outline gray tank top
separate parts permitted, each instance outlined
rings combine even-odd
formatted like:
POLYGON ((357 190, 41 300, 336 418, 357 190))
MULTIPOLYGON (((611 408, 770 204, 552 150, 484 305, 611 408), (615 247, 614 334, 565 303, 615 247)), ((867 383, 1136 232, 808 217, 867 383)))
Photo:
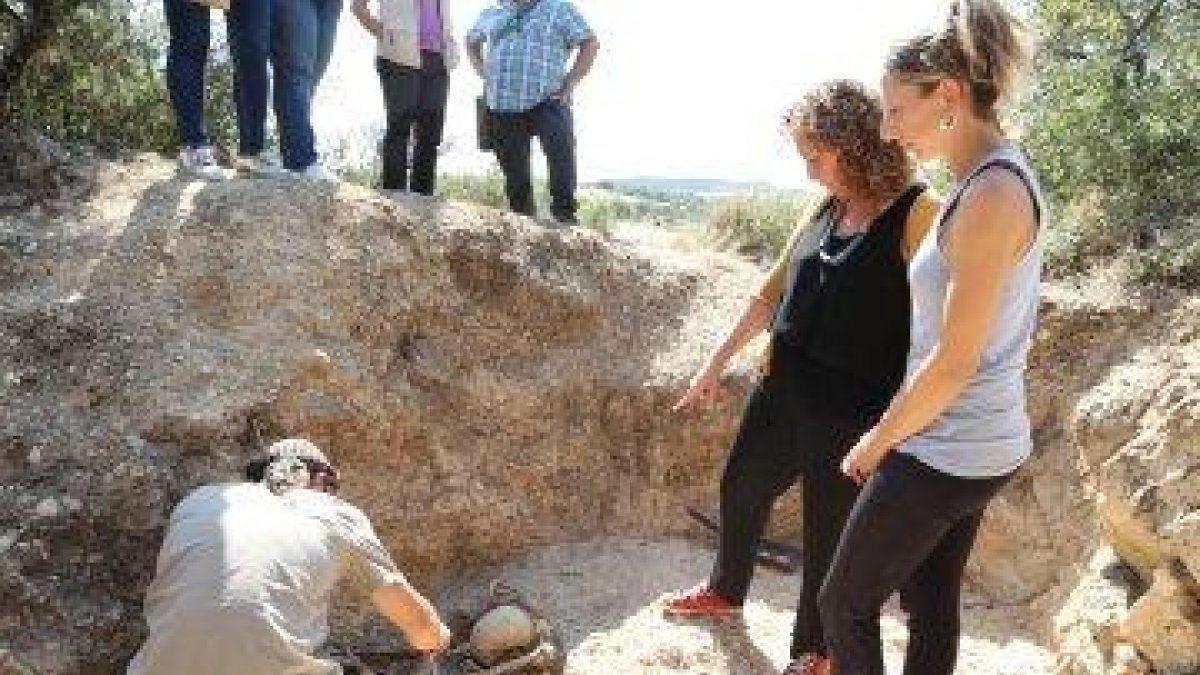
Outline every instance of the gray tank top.
POLYGON ((948 263, 941 246, 947 221, 951 218, 963 191, 983 169, 1000 166, 1015 173, 1025 182, 1034 201, 1037 215, 1037 230, 1029 249, 1011 270, 995 322, 982 355, 979 367, 955 401, 925 429, 903 442, 897 449, 944 473, 967 478, 982 478, 1006 475, 1020 466, 1032 452, 1031 428, 1027 412, 1024 376, 1029 348, 1036 322, 1041 274, 1045 208, 1040 186, 1023 156, 1012 147, 1003 147, 987 155, 977 167, 950 192, 940 214, 915 254, 908 270, 913 303, 911 344, 907 364, 907 377, 911 377, 942 338, 943 311, 949 277, 948 263))

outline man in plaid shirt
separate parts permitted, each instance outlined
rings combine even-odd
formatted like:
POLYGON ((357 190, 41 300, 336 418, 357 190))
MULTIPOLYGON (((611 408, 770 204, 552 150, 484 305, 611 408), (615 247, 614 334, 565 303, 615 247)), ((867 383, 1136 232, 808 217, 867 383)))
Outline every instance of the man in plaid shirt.
POLYGON ((505 179, 506 192, 511 210, 528 215, 535 215, 530 162, 531 138, 537 136, 547 161, 552 213, 558 222, 576 223, 576 171, 575 140, 571 107, 575 88, 590 70, 599 48, 598 40, 580 13, 569 0, 501 0, 484 11, 465 38, 471 63, 485 82, 486 105, 493 114, 495 133, 495 152, 505 179), (576 58, 568 71, 567 64, 574 52, 576 58))

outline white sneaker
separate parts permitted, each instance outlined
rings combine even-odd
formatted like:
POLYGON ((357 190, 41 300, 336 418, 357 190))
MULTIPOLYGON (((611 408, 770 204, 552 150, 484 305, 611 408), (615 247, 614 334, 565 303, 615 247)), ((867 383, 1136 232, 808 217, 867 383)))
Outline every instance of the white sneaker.
POLYGON ((340 178, 323 165, 318 162, 310 165, 304 169, 291 172, 295 176, 313 180, 329 182, 339 182, 340 178))
POLYGON ((255 155, 243 156, 239 155, 234 161, 235 167, 241 173, 256 177, 270 178, 283 175, 286 171, 278 159, 263 152, 255 155))
POLYGON ((178 159, 178 169, 182 174, 206 180, 225 180, 231 177, 229 172, 218 164, 215 151, 211 146, 181 148, 178 159))

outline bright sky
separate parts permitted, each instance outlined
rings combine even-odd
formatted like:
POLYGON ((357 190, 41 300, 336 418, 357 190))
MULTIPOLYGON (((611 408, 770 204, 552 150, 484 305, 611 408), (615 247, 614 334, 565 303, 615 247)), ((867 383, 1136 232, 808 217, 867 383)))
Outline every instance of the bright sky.
MULTIPOLYGON (((783 186, 804 183, 803 167, 777 129, 781 113, 810 85, 833 77, 852 77, 875 85, 888 45, 920 28, 937 24, 947 0, 735 0, 574 0, 601 40, 601 52, 594 69, 578 90, 575 107, 581 180, 642 176, 763 180, 783 186)), ((374 45, 347 10, 344 16, 331 68, 318 96, 314 118, 318 133, 324 140, 353 137, 383 126, 383 104, 373 63, 374 45)), ((440 166, 445 171, 478 171, 492 165, 491 156, 474 151, 474 97, 482 86, 465 60, 452 75, 446 134, 449 149, 440 166)), ((455 33, 462 36, 488 0, 452 0, 455 33)))

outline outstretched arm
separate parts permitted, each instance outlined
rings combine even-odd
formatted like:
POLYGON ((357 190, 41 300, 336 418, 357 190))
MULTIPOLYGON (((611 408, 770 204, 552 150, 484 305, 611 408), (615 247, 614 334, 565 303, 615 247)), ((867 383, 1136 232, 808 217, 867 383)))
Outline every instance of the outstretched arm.
POLYGON ((331 534, 339 542, 338 551, 348 562, 347 572, 360 572, 371 590, 370 598, 379 612, 404 633, 411 646, 421 651, 434 652, 443 650, 449 643, 450 633, 438 616, 432 604, 416 591, 399 571, 391 556, 383 545, 366 515, 355 506, 330 495, 324 503, 328 508, 316 513, 319 520, 327 525, 331 534))
POLYGON ((720 344, 711 352, 702 368, 692 379, 687 390, 673 408, 676 411, 710 402, 718 394, 720 378, 729 359, 769 325, 775 308, 775 301, 756 296, 748 302, 738 320, 730 329, 720 344))
POLYGON ((380 586, 371 594, 371 598, 378 611, 402 632, 411 646, 418 650, 428 652, 438 652, 444 650, 450 643, 451 633, 441 620, 432 604, 412 587, 406 580, 398 580, 380 586))
POLYGON ((826 199, 822 197, 806 205, 803 215, 772 268, 761 284, 756 295, 747 304, 738 320, 715 350, 710 354, 705 364, 693 378, 688 389, 673 408, 679 410, 709 402, 715 397, 719 390, 720 377, 729 359, 746 345, 750 340, 769 327, 774 314, 785 292, 792 261, 798 248, 814 234, 813 217, 826 199))

